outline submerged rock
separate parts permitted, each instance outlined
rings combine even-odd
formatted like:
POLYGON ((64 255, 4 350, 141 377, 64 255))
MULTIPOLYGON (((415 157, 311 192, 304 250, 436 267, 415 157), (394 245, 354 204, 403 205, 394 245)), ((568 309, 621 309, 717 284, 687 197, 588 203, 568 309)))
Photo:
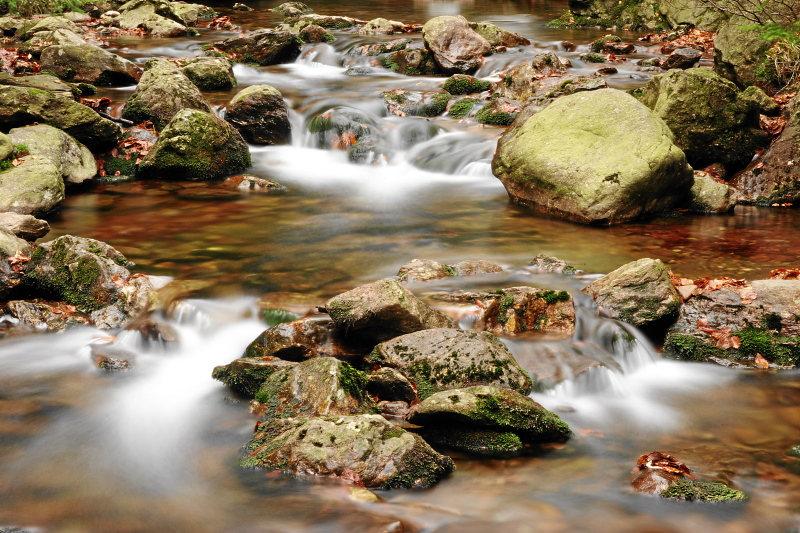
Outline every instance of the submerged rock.
POLYGON ((261 467, 281 469, 297 475, 308 475, 338 477, 353 479, 367 487, 390 489, 397 488, 428 487, 453 471, 455 467, 451 459, 434 451, 419 436, 397 427, 378 415, 360 415, 318 419, 298 418, 272 421, 259 426, 246 448, 246 456, 240 464, 246 467, 261 467))
POLYGON ((397 73, 410 76, 429 75, 434 75, 442 73, 442 71, 434 58, 434 54, 427 49, 415 48, 395 51, 380 59, 380 65, 397 73))
POLYGON ((457 272, 450 266, 434 260, 424 259, 414 259, 399 268, 397 275, 400 282, 428 281, 457 275, 457 272))
POLYGON ((403 334, 426 329, 454 327, 449 318, 425 304, 395 280, 391 279, 385 279, 364 285, 341 294, 327 301, 325 307, 337 326, 343 328, 349 336, 378 341, 386 340, 403 334))
POLYGON ((291 139, 291 127, 286 106, 281 93, 276 89, 268 85, 253 85, 236 94, 227 107, 225 118, 230 123, 241 133, 243 138, 249 143, 277 145, 290 143, 291 139))
POLYGON ((673 136, 666 124, 630 95, 613 89, 600 89, 560 98, 516 128, 511 128, 500 140, 492 165, 494 174, 503 182, 513 202, 578 222, 598 224, 616 224, 669 208, 688 193, 693 180, 693 172, 683 153, 672 141, 673 136))
POLYGON ((533 386, 531 378, 519 365, 503 343, 491 333, 442 328, 437 328, 407 334, 379 344, 368 357, 369 363, 396 368, 416 384, 419 397, 423 399, 439 391, 478 385, 490 385, 515 390, 524 394, 529 394, 533 386))
POLYGON ((681 305, 681 297, 670 279, 668 268, 658 259, 643 258, 634 262, 629 263, 594 281, 582 290, 592 297, 603 315, 621 320, 636 326, 641 326, 659 321, 676 319, 681 305))
POLYGON ((432 52, 435 60, 444 73, 468 73, 477 69, 483 62, 483 56, 491 53, 491 45, 487 40, 471 28, 468 22, 464 17, 460 16, 441 16, 431 19, 423 26, 422 33, 426 48, 432 52))

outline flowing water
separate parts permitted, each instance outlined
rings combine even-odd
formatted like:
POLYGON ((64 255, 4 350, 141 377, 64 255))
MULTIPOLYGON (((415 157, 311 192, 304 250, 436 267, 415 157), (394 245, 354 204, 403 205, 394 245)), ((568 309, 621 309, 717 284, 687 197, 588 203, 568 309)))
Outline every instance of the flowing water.
MULTIPOLYGON (((441 86, 443 78, 408 78, 381 71, 350 77, 343 73, 354 60, 344 54, 351 46, 381 40, 339 31, 334 45, 308 44, 296 63, 263 68, 235 67, 239 88, 207 95, 219 107, 245 85, 267 83, 281 90, 290 106, 295 133, 291 147, 251 147, 255 175, 284 183, 286 190, 261 193, 232 190, 221 184, 156 181, 99 184, 71 192, 46 239, 67 233, 104 240, 137 263, 136 271, 200 282, 201 289, 170 318, 181 336, 176 347, 149 343, 129 332, 118 337, 117 344, 135 354, 133 371, 107 374, 92 367, 89 352, 108 333, 86 328, 55 335, 0 340, 0 527, 25 527, 29 532, 380 532, 399 520, 407 532, 796 532, 800 526, 800 471, 782 452, 800 442, 800 380, 797 372, 755 372, 663 360, 635 330, 598 318, 580 289, 591 279, 540 274, 525 267, 535 254, 555 255, 576 264, 590 274, 603 273, 641 257, 662 258, 678 275, 762 278, 774 267, 797 266, 800 218, 796 211, 741 206, 730 217, 675 217, 611 228, 585 227, 534 215, 511 206, 488 166, 501 128, 437 119, 387 117, 378 93, 395 88, 432 90, 441 86), (466 259, 488 259, 503 264, 507 273, 493 277, 457 278, 410 287, 425 298, 427 293, 449 290, 495 289, 515 285, 569 290, 579 303, 579 328, 573 340, 520 337, 506 340, 523 365, 539 342, 581 351, 605 364, 534 395, 542 404, 560 413, 577 435, 564 445, 507 461, 456 456, 457 471, 430 490, 379 492, 376 504, 349 499, 349 489, 332 480, 296 479, 276 472, 242 470, 235 464, 256 420, 245 403, 210 378, 211 368, 240 356, 245 346, 266 327, 256 319, 256 298, 264 296, 309 307, 364 282, 393 275, 410 258, 429 258, 451 263, 466 259), (723 479, 751 495, 746 504, 690 504, 631 494, 630 471, 639 455, 658 449, 686 461, 703 480, 723 479), (301 130, 309 115, 334 106, 348 106, 374 117, 390 147, 389 159, 379 165, 354 165, 342 153, 311 148, 301 130)), ((577 72, 591 72, 577 57, 601 31, 547 29, 543 23, 561 14, 566 2, 530 1, 316 2, 316 12, 423 23, 431 16, 461 13, 471 20, 487 20, 531 38, 535 52, 558 51, 573 60, 577 72), (579 46, 575 53, 560 52, 559 42, 570 40, 579 46)), ((236 34, 203 30, 193 39, 118 38, 112 45, 119 53, 143 63, 148 58, 198 56, 200 44, 236 34)), ((273 3, 254 3, 249 14, 218 8, 246 29, 278 23, 278 16, 262 11, 273 3)), ((531 49, 493 56, 478 74, 487 77, 531 57, 531 49)), ((645 82, 631 63, 621 64, 608 83, 629 89, 645 82)), ((122 103, 134 88, 107 89, 103 93, 122 103)))

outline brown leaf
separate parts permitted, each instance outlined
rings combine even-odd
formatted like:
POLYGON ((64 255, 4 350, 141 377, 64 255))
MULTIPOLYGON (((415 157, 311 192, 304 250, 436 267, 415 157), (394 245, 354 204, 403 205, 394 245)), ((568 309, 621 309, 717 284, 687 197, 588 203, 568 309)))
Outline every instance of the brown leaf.
POLYGON ((18 251, 15 255, 8 258, 8 262, 10 266, 15 273, 20 274, 24 272, 25 266, 30 259, 30 257, 26 256, 18 251))
POLYGON ((670 473, 684 475, 690 478, 694 479, 690 469, 683 463, 673 456, 656 451, 640 456, 636 463, 639 470, 645 470, 649 469, 658 470, 664 470, 670 473))
POLYGON ((767 279, 795 280, 800 279, 800 269, 777 268, 771 271, 767 279))
POLYGON ((762 368, 767 369, 769 368, 769 363, 766 358, 763 357, 760 353, 756 353, 755 360, 756 365, 757 365, 762 368))

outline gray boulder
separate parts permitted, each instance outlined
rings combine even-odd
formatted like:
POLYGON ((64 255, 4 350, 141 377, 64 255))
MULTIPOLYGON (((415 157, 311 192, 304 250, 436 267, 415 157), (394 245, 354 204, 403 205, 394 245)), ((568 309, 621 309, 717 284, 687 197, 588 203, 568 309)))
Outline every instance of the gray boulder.
POLYGON ((239 133, 226 122, 215 115, 194 109, 185 109, 178 112, 162 131, 158 139, 140 164, 139 173, 143 176, 153 176, 170 179, 213 179, 243 171, 251 165, 249 149, 239 133))
POLYGON ((717 181, 705 172, 699 171, 695 171, 695 176, 694 183, 691 189, 691 201, 688 207, 691 211, 705 214, 724 213, 728 213, 734 209, 739 200, 739 194, 737 190, 729 184, 717 181))
POLYGON ((66 18, 58 16, 51 16, 38 20, 33 24, 18 31, 16 37, 24 41, 29 39, 38 32, 52 32, 58 30, 65 30, 77 35, 81 35, 85 33, 84 29, 80 26, 71 21, 66 18))
POLYGON ((602 314, 638 326, 642 326, 656 321, 676 319, 682 302, 680 295, 669 278, 669 269, 658 259, 643 258, 634 262, 629 263, 594 281, 582 290, 591 296, 600 309, 602 314))
POLYGON ((237 82, 233 72, 231 64, 225 58, 205 57, 201 57, 188 61, 181 70, 200 90, 214 90, 229 89, 236 86, 237 82))
POLYGON ((641 101, 669 126, 675 137, 675 144, 683 150, 689 163, 698 168, 717 163, 733 168, 741 168, 751 160, 757 148, 766 143, 767 134, 759 128, 759 107, 754 100, 741 93, 735 84, 721 77, 709 68, 697 68, 684 71, 672 70, 667 73, 653 77, 644 88, 641 101))
POLYGON ((30 215, 24 215, 11 212, 0 212, 0 228, 9 232, 21 239, 28 241, 33 241, 46 235, 50 230, 49 224, 44 220, 38 219, 30 215))
POLYGON ((142 28, 152 35, 158 37, 174 37, 187 35, 188 30, 181 15, 174 10, 171 3, 163 0, 131 0, 118 8, 120 15, 117 19, 120 28, 127 30, 142 28))
POLYGON ((529 375, 520 367, 503 343, 490 333, 442 328, 438 328, 407 334, 377 345, 367 360, 371 363, 395 368, 416 383, 419 396, 422 400, 439 391, 478 385, 488 385, 515 390, 523 394, 530 394, 533 384, 529 375))
POLYGON ((129 98, 122 113, 122 117, 137 123, 141 123, 145 121, 152 121, 156 129, 163 130, 179 111, 186 109, 202 111, 208 113, 213 113, 212 108, 203 96, 197 86, 182 73, 180 69, 165 59, 152 59, 146 63, 145 70, 134 93, 129 98))
POLYGON ((23 53, 27 53, 32 54, 37 57, 47 48, 51 46, 66 45, 71 45, 76 46, 87 45, 86 41, 81 37, 71 31, 64 29, 58 29, 49 31, 39 31, 32 35, 30 39, 20 44, 19 51, 23 53))
POLYGON ((487 40, 471 28, 468 21, 464 17, 460 16, 439 16, 428 21, 423 27, 422 33, 425 47, 433 53, 436 62, 443 72, 450 74, 459 73, 469 73, 477 69, 483 62, 483 56, 491 54, 491 45, 487 40))
POLYGON ((452 459, 436 452, 417 435, 405 431, 378 415, 359 415, 322 419, 297 418, 273 421, 258 426, 254 435, 246 447, 246 455, 240 463, 244 467, 280 468, 296 475, 305 475, 355 478, 355 482, 370 487, 389 489, 394 488, 423 488, 432 485, 455 469, 452 459))
POLYGON ((0 212, 12 212, 20 214, 41 215, 48 213, 58 206, 64 199, 64 183, 61 173, 55 163, 46 159, 35 159, 27 155, 21 164, 0 172, 0 212))
POLYGON ((399 268, 397 275, 400 282, 428 281, 457 275, 457 272, 450 266, 434 260, 422 259, 414 259, 399 268))
POLYGON ((291 127, 286 106, 281 93, 276 89, 267 85, 253 85, 236 94, 227 107, 225 119, 239 131, 247 142, 258 144, 288 144, 291 140, 291 127))
POLYGON ((102 117, 93 110, 70 99, 55 95, 41 90, 10 86, 0 86, 0 129, 7 131, 12 128, 29 125, 35 122, 48 124, 64 131, 93 151, 101 151, 114 147, 122 137, 123 133, 119 125, 102 117))
POLYGON ((101 86, 114 86, 135 85, 141 76, 141 69, 132 62, 97 46, 86 44, 81 45, 67 44, 50 46, 43 51, 41 57, 42 68, 52 71, 62 79, 73 82, 83 82, 101 86))
POLYGON ((501 138, 492 163, 493 173, 503 182, 513 202, 578 222, 598 224, 615 224, 658 212, 670 207, 687 194, 693 181, 693 173, 682 151, 672 142, 673 136, 666 124, 632 96, 614 89, 602 89, 561 97, 518 127, 509 129, 501 138))
POLYGON ((378 341, 385 340, 407 333, 426 329, 454 327, 449 318, 425 304, 395 280, 391 279, 385 279, 361 286, 336 296, 327 301, 325 306, 329 314, 336 324, 352 336, 378 341))
POLYGON ((742 89, 759 81, 768 81, 759 79, 758 73, 762 70, 767 57, 767 52, 777 39, 764 38, 762 30, 754 28, 753 24, 748 21, 735 18, 721 27, 714 41, 714 69, 718 74, 734 83, 742 89))
POLYGON ((275 357, 264 356, 260 358, 245 358, 237 359, 228 364, 215 367, 212 373, 213 378, 225 384, 237 392, 249 397, 253 398, 260 389, 263 383, 274 373, 279 370, 283 370, 294 367, 297 363, 282 360, 275 357))
POLYGON ((516 33, 504 29, 491 23, 481 22, 470 22, 469 26, 489 43, 494 50, 500 47, 504 47, 527 46, 531 44, 530 40, 516 33))
POLYGON ((404 24, 401 22, 389 20, 382 18, 376 18, 368 22, 357 31, 358 34, 363 35, 391 35, 395 33, 401 33, 403 30, 404 24))
POLYGON ((39 90, 48 92, 58 96, 74 99, 72 87, 65 83, 55 76, 46 74, 39 74, 20 77, 13 76, 7 72, 0 72, 0 85, 6 85, 39 90))
POLYGON ((51 161, 59 170, 64 181, 68 183, 77 184, 93 178, 97 172, 95 160, 88 148, 63 131, 45 124, 11 129, 9 136, 15 144, 24 144, 31 156, 51 161))

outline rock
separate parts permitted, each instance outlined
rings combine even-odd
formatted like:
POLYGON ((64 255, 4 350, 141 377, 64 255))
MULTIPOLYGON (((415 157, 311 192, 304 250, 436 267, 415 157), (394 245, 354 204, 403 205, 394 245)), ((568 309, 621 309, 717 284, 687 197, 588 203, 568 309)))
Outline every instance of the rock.
POLYGON ((441 70, 435 60, 433 53, 424 49, 414 48, 395 51, 380 59, 380 65, 397 73, 412 76, 441 74, 441 70))
POLYGON ((740 202, 767 205, 800 202, 800 99, 796 95, 784 109, 784 115, 788 120, 782 132, 763 154, 730 181, 730 185, 739 191, 740 202))
POLYGON ((201 57, 188 61, 181 70, 199 89, 209 91, 213 90, 228 89, 236 86, 237 82, 234 75, 231 64, 225 58, 205 57, 201 57))
POLYGON ((661 63, 661 68, 665 70, 674 69, 682 69, 684 70, 692 67, 700 61, 702 54, 700 51, 692 48, 682 48, 674 51, 661 63))
POLYGON ((527 46, 531 44, 529 40, 516 33, 505 30, 493 24, 484 22, 470 22, 468 26, 486 40, 491 46, 494 51, 499 47, 504 47, 506 48, 518 46, 527 46))
POLYGON ((508 70, 501 82, 495 85, 494 95, 524 102, 535 96, 552 89, 551 84, 546 80, 566 74, 566 69, 562 64, 558 56, 550 52, 545 54, 538 54, 532 59, 530 64, 523 64, 508 70))
POLYGON ((414 259, 400 268, 397 274, 399 281, 403 282, 426 281, 457 275, 457 272, 451 267, 442 263, 432 260, 422 259, 414 259))
POLYGON ((264 66, 276 64, 293 62, 300 54, 300 42, 296 35, 287 31, 277 31, 265 29, 245 33, 242 37, 230 38, 218 43, 214 43, 214 46, 224 52, 236 54, 244 62, 250 62, 264 66))
POLYGON ((64 181, 68 183, 77 184, 93 178, 97 172, 95 160, 88 148, 63 131, 45 124, 12 129, 8 135, 16 145, 24 144, 30 156, 48 160, 57 167, 64 181))
POLYGON ((528 264, 539 270, 551 272, 558 274, 571 275, 575 275, 582 272, 573 265, 564 260, 551 256, 547 256, 544 254, 539 254, 528 264))
POLYGON ((448 101, 453 97, 447 91, 417 91, 402 89, 397 89, 381 93, 388 110, 392 114, 399 116, 410 116, 433 117, 441 115, 446 109, 448 101))
POLYGON ((5 303, 5 312, 35 332, 57 332, 66 329, 70 323, 75 324, 84 324, 82 320, 72 319, 64 307, 66 306, 55 307, 45 302, 17 300, 13 300, 5 303))
POLYGON ((213 179, 243 171, 251 165, 249 149, 239 133, 229 124, 215 115, 194 109, 185 109, 178 112, 162 131, 159 138, 139 165, 139 174, 143 176, 153 176, 171 179, 213 179))
POLYGON ((366 394, 367 378, 365 373, 355 369, 350 364, 331 357, 319 357, 304 361, 295 365, 278 368, 265 379, 253 397, 256 401, 265 405, 267 409, 266 418, 283 418, 299 416, 321 417, 358 414, 367 412, 374 408, 374 401, 366 394))
POLYGON ((351 17, 332 15, 323 15, 311 13, 302 15, 295 17, 289 17, 285 20, 297 28, 309 25, 317 25, 326 28, 341 30, 350 28, 354 26, 358 25, 358 21, 351 17))
POLYGON ((50 232, 50 225, 44 220, 38 219, 30 215, 26 215, 9 212, 0 212, 0 229, 5 230, 26 241, 34 241, 50 232))
POLYGON ((401 22, 388 20, 383 18, 376 18, 368 22, 357 31, 358 34, 363 35, 391 35, 395 33, 401 33, 405 25, 401 22))
POLYGON ((246 456, 240 464, 246 467, 280 468, 298 475, 306 475, 355 478, 366 487, 393 488, 428 487, 455 469, 452 460, 435 452, 417 435, 408 432, 388 422, 380 415, 360 415, 325 419, 311 419, 303 418, 273 421, 259 426, 246 448, 246 456))
POLYGON ((443 86, 443 90, 453 95, 459 95, 476 93, 488 90, 492 86, 491 82, 484 81, 465 74, 455 74, 447 79, 443 86))
POLYGON ((368 357, 368 362, 398 369, 416 384, 419 397, 423 400, 435 392, 476 385, 490 385, 515 390, 523 394, 529 394, 533 385, 530 377, 519 366, 504 344, 490 333, 443 328, 438 328, 407 334, 379 344, 368 357))
POLYGON ((706 501, 713 502, 736 501, 746 500, 747 496, 743 492, 733 489, 722 483, 718 482, 703 482, 695 480, 683 479, 679 479, 670 485, 670 487, 660 492, 661 497, 689 501, 706 501))
POLYGON ((761 114, 769 116, 776 116, 780 114, 781 110, 774 100, 765 93, 761 88, 754 86, 749 86, 743 90, 740 96, 753 102, 756 106, 761 114))
POLYGON ((19 87, 26 87, 30 89, 36 89, 49 92, 55 95, 68 98, 73 99, 72 87, 65 83, 55 76, 44 74, 39 74, 21 77, 12 76, 9 72, 0 72, 0 85, 7 85, 19 87))
POLYGON ((406 49, 412 42, 410 39, 403 38, 399 38, 386 42, 357 45, 349 49, 346 53, 347 56, 366 57, 376 56, 406 49))
POLYGON ((675 137, 675 144, 684 151, 688 162, 695 167, 704 167, 711 164, 720 163, 727 167, 741 168, 749 162, 758 147, 766 143, 767 134, 758 127, 758 108, 751 99, 744 97, 733 83, 720 77, 707 67, 683 71, 675 70, 653 77, 644 88, 641 101, 669 126, 675 137))
POLYGON ((43 297, 63 301, 75 306, 80 312, 91 312, 116 302, 121 294, 121 285, 131 274, 125 267, 127 259, 108 244, 92 239, 66 235, 40 245, 32 254, 25 271, 24 284, 34 293, 43 297))
POLYGON ((725 183, 718 181, 711 177, 708 173, 700 171, 695 171, 695 177, 694 184, 691 189, 691 202, 689 205, 689 209, 694 212, 711 214, 712 213, 727 213, 733 210, 739 199, 739 193, 735 188, 725 183))
POLYGON ((286 17, 295 17, 312 11, 307 5, 301 2, 291 1, 282 4, 275 8, 272 8, 271 11, 279 13, 286 17))
POLYGON ((523 106, 522 102, 501 97, 492 100, 479 111, 475 116, 476 120, 482 124, 486 124, 502 126, 507 126, 511 124, 522 110, 523 106))
POLYGON ((122 137, 123 132, 119 125, 98 115, 95 111, 70 99, 40 90, 9 86, 0 86, 0 129, 5 131, 37 122, 48 124, 64 131, 94 151, 101 151, 114 147, 122 137))
POLYGON ((59 45, 65 45, 80 46, 85 45, 90 46, 83 38, 69 30, 63 29, 48 31, 41 31, 34 34, 26 41, 19 46, 19 51, 26 54, 31 54, 39 58, 41 54, 48 47, 59 45))
POLYGON ((372 340, 379 342, 401 335, 425 329, 453 327, 450 319, 440 312, 433 309, 418 299, 409 291, 393 279, 385 279, 363 285, 334 297, 327 301, 325 307, 337 326, 344 329, 349 336, 372 340))
POLYGON ((244 354, 246 358, 276 357, 290 361, 301 361, 316 357, 336 357, 342 359, 350 359, 365 355, 370 350, 371 346, 359 346, 347 341, 342 334, 336 329, 332 320, 326 317, 310 317, 276 325, 264 331, 252 342, 247 347, 244 354))
POLYGON ((668 268, 658 259, 643 258, 627 264, 596 280, 582 290, 592 297, 603 315, 621 320, 636 326, 640 326, 663 320, 675 320, 682 304, 680 295, 670 280, 668 268))
POLYGON ((436 62, 443 72, 451 74, 456 73, 468 73, 474 71, 482 64, 484 55, 488 55, 491 51, 491 45, 487 40, 471 29, 468 22, 464 17, 460 16, 441 16, 431 19, 423 26, 422 33, 425 47, 433 53, 436 62))
POLYGON ((146 64, 145 70, 136 89, 127 101, 121 116, 138 124, 149 120, 153 122, 155 128, 161 132, 180 110, 189 109, 212 113, 212 108, 203 96, 197 86, 182 73, 180 69, 165 59, 151 59, 146 64))
POLYGON ((229 103, 226 110, 225 119, 233 125, 247 142, 258 144, 287 144, 291 142, 291 127, 286 106, 281 93, 276 89, 268 85, 253 85, 237 93, 229 103))
POLYGON ((179 2, 171 2, 172 11, 179 16, 183 24, 187 26, 195 26, 203 18, 212 18, 217 16, 217 13, 210 7, 199 4, 194 4, 179 2))
POLYGON ((698 4, 692 0, 673 0, 669 2, 661 2, 657 0, 645 0, 638 2, 621 2, 617 0, 569 0, 568 5, 569 9, 561 18, 549 23, 550 27, 592 27, 599 26, 603 28, 615 27, 634 30, 654 30, 661 31, 685 26, 711 30, 715 30, 729 17, 727 13, 709 5, 698 4))
POLYGON ((372 141, 379 135, 380 131, 375 120, 367 114, 354 108, 343 106, 338 106, 313 115, 307 124, 308 132, 312 134, 312 139, 315 143, 315 147, 326 149, 340 149, 348 152, 357 143, 363 141, 372 141))
POLYGON ((130 0, 119 8, 120 15, 117 19, 120 28, 127 30, 133 30, 139 28, 143 28, 151 35, 155 37, 175 37, 187 35, 189 32, 182 18, 172 7, 172 3, 162 0, 130 0))
POLYGON ((303 42, 308 43, 320 42, 329 43, 333 42, 337 39, 333 34, 329 33, 324 27, 313 24, 301 28, 298 33, 298 36, 303 42))
POLYGON ((503 272, 502 267, 490 261, 484 260, 467 260, 451 265, 451 268, 456 271, 457 275, 462 276, 470 276, 494 273, 499 273, 503 272))
POLYGON ((573 300, 567 291, 544 290, 531 287, 511 287, 488 293, 469 293, 462 295, 461 299, 473 302, 481 302, 480 311, 473 326, 499 335, 515 335, 527 331, 534 331, 555 333, 570 335, 575 331, 575 312, 573 300))
POLYGON ((277 358, 265 357, 257 359, 244 358, 235 360, 229 364, 215 367, 212 373, 212 377, 228 386, 237 392, 249 397, 253 398, 267 379, 278 370, 284 370, 294 367, 297 363, 282 360, 277 358))
POLYGON ((525 447, 518 436, 511 432, 503 432, 470 425, 456 426, 447 424, 443 424, 436 427, 423 429, 421 433, 427 441, 439 446, 445 447, 475 455, 491 457, 509 457, 517 455, 525 447))
POLYGON ((29 39, 38 32, 53 32, 59 30, 65 30, 77 35, 81 35, 85 33, 84 29, 66 18, 58 16, 49 16, 37 21, 32 25, 18 32, 16 37, 24 41, 29 39))
POLYGON ((503 182, 513 202, 579 222, 598 224, 616 224, 666 209, 687 194, 693 180, 693 173, 680 149, 673 144, 670 129, 633 97, 614 89, 600 89, 560 98, 517 128, 512 128, 501 137, 492 165, 494 174, 503 182))
POLYGON ((4 133, 0 133, 0 161, 4 161, 9 159, 17 153, 17 149, 11 139, 6 135, 4 133))
POLYGON ((24 240, 17 237, 12 233, 4 229, 0 229, 0 299, 6 299, 9 295, 22 281, 23 277, 20 263, 14 264, 14 261, 21 261, 24 265, 24 261, 30 256, 31 250, 30 244, 24 240))
POLYGON ((765 38, 760 30, 754 28, 752 23, 739 19, 734 19, 720 28, 714 42, 714 69, 718 74, 742 88, 752 85, 760 80, 758 75, 767 59, 767 52, 774 43, 777 38, 765 38))
POLYGON ((54 163, 46 159, 35 159, 31 156, 26 156, 21 164, 0 172, 0 212, 11 212, 30 215, 43 215, 53 210, 64 200, 64 183, 58 168, 54 163))
POLYGON ((410 404, 417 400, 417 393, 414 386, 402 373, 395 369, 390 367, 382 367, 368 374, 367 392, 381 400, 390 401, 400 401, 410 404))
POLYGON ((409 419, 411 423, 424 426, 440 426, 448 423, 457 427, 463 425, 513 433, 524 443, 530 444, 566 440, 573 434, 568 425, 557 415, 549 411, 530 398, 513 390, 488 386, 474 386, 448 390, 431 395, 416 406, 409 419))
POLYGON ((255 176, 245 175, 240 175, 238 176, 234 176, 225 179, 224 184, 230 187, 243 191, 271 191, 284 190, 287 188, 277 182, 276 182, 255 176))
POLYGON ((689 360, 703 361, 715 358, 734 360, 754 358, 757 352, 770 362, 780 366, 795 366, 800 358, 800 307, 797 303, 800 299, 800 280, 756 280, 738 289, 734 286, 704 292, 698 295, 690 295, 681 307, 677 322, 670 328, 665 342, 664 355, 689 360), (716 332, 721 341, 711 335, 716 332))
MULTIPOLYGON (((163 348, 171 346, 176 346, 180 340, 180 336, 177 330, 170 324, 165 321, 148 316, 146 317, 140 317, 125 326, 125 331, 138 334, 138 344, 146 346, 151 349, 156 348, 163 348)), ((144 277, 137 279, 147 279, 144 277)))
POLYGON ((136 84, 141 76, 141 69, 132 62, 97 46, 86 44, 80 45, 66 44, 49 46, 41 53, 41 62, 42 68, 52 71, 62 79, 73 82, 83 82, 101 86, 120 86, 136 84))

